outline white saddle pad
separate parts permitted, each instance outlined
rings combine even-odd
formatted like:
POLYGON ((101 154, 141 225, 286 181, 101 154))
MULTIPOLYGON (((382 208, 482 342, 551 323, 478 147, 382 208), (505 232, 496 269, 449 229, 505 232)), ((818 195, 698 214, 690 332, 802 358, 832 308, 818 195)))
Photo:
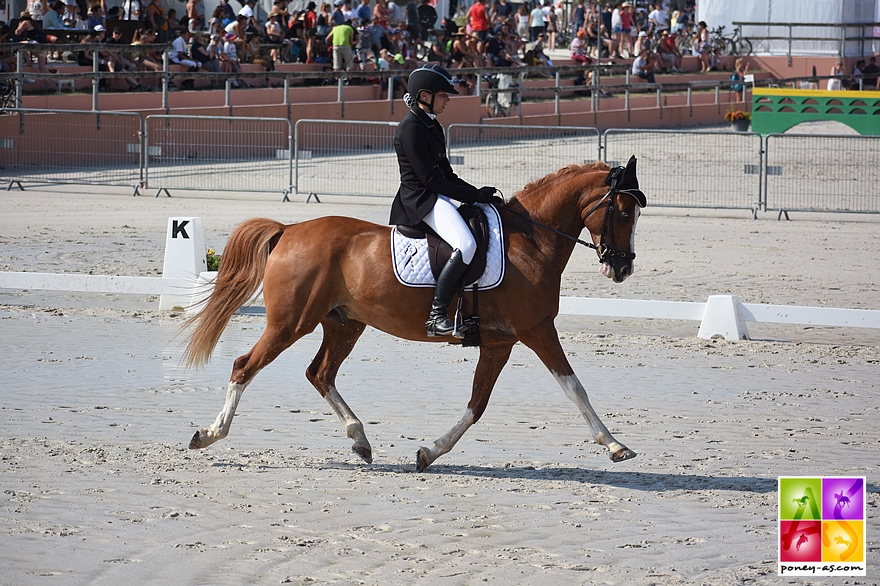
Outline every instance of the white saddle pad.
MULTIPOLYGON (((430 265, 427 238, 415 239, 404 236, 394 226, 391 240, 393 265, 396 278, 404 285, 415 287, 434 287, 436 283, 430 265)), ((498 210, 494 206, 487 204, 475 204, 481 208, 487 217, 490 236, 485 269, 477 284, 481 290, 497 287, 504 278, 504 264, 503 233, 498 210)), ((473 284, 469 284, 468 289, 473 289, 473 284)))

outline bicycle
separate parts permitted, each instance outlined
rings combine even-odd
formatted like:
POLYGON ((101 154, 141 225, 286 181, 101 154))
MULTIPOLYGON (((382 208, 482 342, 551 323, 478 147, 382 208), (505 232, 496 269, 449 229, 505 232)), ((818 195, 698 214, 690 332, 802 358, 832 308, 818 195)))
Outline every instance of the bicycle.
POLYGON ((16 92, 16 88, 15 79, 8 79, 0 80, 0 112, 9 109, 14 109, 18 107, 16 92))
POLYGON ((751 42, 747 39, 741 37, 741 28, 737 27, 732 35, 724 35, 725 26, 720 26, 710 32, 712 35, 711 40, 715 48, 719 49, 721 55, 728 56, 734 55, 741 56, 746 56, 751 54, 752 50, 751 42))
POLYGON ((507 92, 499 92, 491 91, 487 93, 486 100, 486 110, 488 117, 493 118, 500 116, 506 117, 510 114, 512 106, 518 104, 518 93, 516 90, 518 86, 514 83, 512 75, 500 74, 484 75, 483 79, 487 82, 489 89, 514 90, 507 92))

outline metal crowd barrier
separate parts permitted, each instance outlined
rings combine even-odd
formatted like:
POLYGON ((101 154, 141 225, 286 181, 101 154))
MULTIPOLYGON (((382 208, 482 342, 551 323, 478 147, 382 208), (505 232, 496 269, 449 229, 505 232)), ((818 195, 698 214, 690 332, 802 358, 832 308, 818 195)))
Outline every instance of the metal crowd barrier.
MULTIPOLYGON (((168 116, 86 111, 55 111, 18 109, 0 117, 0 175, 12 185, 23 182, 132 186, 136 196, 140 187, 156 188, 156 196, 169 189, 280 192, 286 202, 291 193, 308 194, 307 202, 324 194, 392 197, 399 185, 393 138, 398 123, 330 120, 299 120, 294 129, 286 118, 168 116)), ((471 183, 498 186, 509 198, 526 184, 568 164, 603 160, 612 166, 625 163, 633 153, 639 158, 639 180, 649 194, 650 206, 725 209, 774 210, 787 217, 789 211, 880 213, 880 136, 772 134, 764 139, 753 133, 610 129, 602 135, 594 128, 473 125, 452 124, 447 131, 448 153, 457 172, 471 183)))
POLYGON ((880 213, 880 136, 856 136, 789 134, 771 134, 766 137, 765 191, 766 195, 765 209, 779 211, 779 218, 791 211, 814 211, 868 213, 880 213))
POLYGON ((398 166, 393 141, 397 126, 397 122, 379 122, 300 119, 295 125, 294 138, 294 193, 309 193, 306 202, 323 194, 375 196, 394 196, 399 186, 398 166))
POLYGON ((143 180, 142 143, 144 120, 139 113, 54 110, 15 109, 11 115, 0 116, 0 167, 8 183, 7 189, 24 181, 67 184, 85 184, 132 187, 136 193, 143 180))
POLYGON ((638 161, 638 176, 640 184, 649 194, 649 205, 669 207, 751 209, 754 217, 761 205, 761 184, 762 140, 760 134, 720 132, 687 132, 656 130, 609 129, 604 132, 604 159, 610 166, 625 165, 630 156, 636 154, 638 161))
POLYGON ((151 115, 146 118, 144 173, 144 188, 157 190, 156 195, 173 189, 227 191, 281 192, 285 201, 293 188, 291 122, 285 118, 214 117, 151 115))
POLYGON ((525 126, 497 126, 466 124, 452 124, 447 129, 448 156, 457 174, 474 184, 495 186, 509 198, 530 182, 549 174, 568 164, 587 164, 600 160, 599 141, 600 134, 598 129, 589 127, 525 126))

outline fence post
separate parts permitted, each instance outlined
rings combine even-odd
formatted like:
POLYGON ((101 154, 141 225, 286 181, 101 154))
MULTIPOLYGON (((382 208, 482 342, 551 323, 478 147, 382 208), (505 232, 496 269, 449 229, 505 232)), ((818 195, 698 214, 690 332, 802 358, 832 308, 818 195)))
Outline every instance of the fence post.
POLYGON ((169 77, 169 60, 170 56, 169 51, 163 51, 162 90, 162 108, 168 112, 168 101, 169 77))
POLYGON ((100 81, 99 74, 99 51, 95 48, 92 52, 93 63, 92 90, 92 111, 98 111, 98 97, 100 81))
POLYGON ((555 73, 555 111, 554 113, 558 116, 560 113, 560 103, 561 81, 561 73, 557 70, 555 73))

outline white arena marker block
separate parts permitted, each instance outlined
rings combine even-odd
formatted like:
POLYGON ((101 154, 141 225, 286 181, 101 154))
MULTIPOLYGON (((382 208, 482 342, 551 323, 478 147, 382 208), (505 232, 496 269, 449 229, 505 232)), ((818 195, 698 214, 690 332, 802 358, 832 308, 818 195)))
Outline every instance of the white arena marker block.
POLYGON ((716 336, 721 336, 727 341, 744 340, 749 339, 748 332, 744 321, 740 316, 739 308, 740 304, 738 297, 734 295, 713 295, 708 298, 698 335, 699 338, 710 339, 716 336))
MULTIPOLYGON (((188 280, 195 287, 201 273, 207 271, 206 249, 203 225, 201 217, 169 217, 163 271, 163 277, 188 280)), ((160 310, 167 310, 176 307, 185 307, 190 303, 194 288, 181 288, 180 293, 162 295, 160 299, 160 310)))

